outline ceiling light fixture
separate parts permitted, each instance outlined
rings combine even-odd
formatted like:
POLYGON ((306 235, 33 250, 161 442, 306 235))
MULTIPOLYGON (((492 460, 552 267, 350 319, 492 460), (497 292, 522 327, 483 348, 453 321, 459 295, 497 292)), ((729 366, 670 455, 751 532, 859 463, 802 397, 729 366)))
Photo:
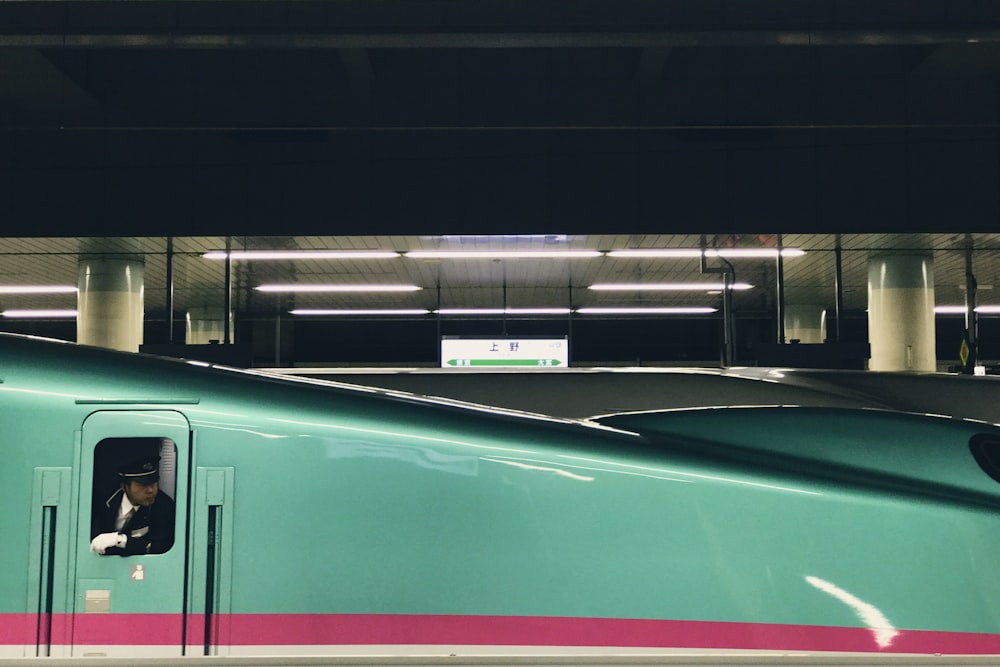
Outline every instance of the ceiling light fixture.
POLYGON ((382 285, 376 284, 363 284, 359 285, 341 284, 265 284, 254 288, 262 292, 313 292, 317 293, 328 292, 404 292, 421 291, 421 287, 414 285, 386 284, 382 285))
POLYGON ((568 314, 572 311, 566 307, 553 307, 549 308, 445 308, 434 311, 435 313, 446 316, 453 315, 563 315, 568 314))
POLYGON ((595 250, 551 250, 547 251, 535 250, 521 251, 505 250, 476 250, 460 251, 437 250, 429 251, 418 250, 405 252, 404 256, 415 259, 533 259, 537 258, 546 259, 566 259, 589 258, 603 256, 603 252, 595 250))
MULTIPOLYGON (((731 249, 705 249, 705 257, 740 258, 777 258, 779 250, 775 248, 771 249, 765 248, 735 248, 731 249)), ((784 248, 779 251, 782 258, 800 257, 806 252, 797 248, 784 248)))
MULTIPOLYGON (((619 258, 697 258, 701 257, 703 252, 706 257, 741 258, 777 258, 779 249, 760 248, 726 249, 678 249, 627 249, 611 250, 607 252, 607 256, 619 258)), ((780 251, 783 258, 804 256, 805 251, 795 248, 784 248, 780 251)))
MULTIPOLYGON (((591 285, 588 289, 599 291, 699 291, 722 290, 726 286, 718 282, 679 282, 677 283, 600 283, 591 285)), ((734 290, 742 290, 751 289, 753 285, 746 283, 735 283, 729 286, 734 290)))
MULTIPOLYGON (((934 310, 935 314, 966 314, 966 306, 958 305, 942 305, 940 306, 935 306, 934 310)), ((1000 314, 1000 305, 983 305, 975 307, 975 312, 982 314, 1000 314)))
POLYGON ((66 285, 38 285, 34 286, 0 286, 0 294, 50 294, 75 293, 79 290, 76 286, 66 285))
POLYGON ((607 252, 608 257, 623 258, 698 258, 702 256, 702 251, 698 249, 624 249, 622 250, 612 250, 607 252))
POLYGON ((42 309, 30 310, 26 309, 20 310, 15 309, 13 310, 5 310, 0 313, 3 317, 12 318, 75 318, 78 314, 77 310, 67 309, 42 309))
POLYGON ((294 309, 288 312, 294 315, 305 316, 413 316, 426 315, 431 312, 426 309, 294 309))
MULTIPOLYGON (((364 251, 300 250, 287 250, 285 251, 229 251, 228 256, 234 260, 301 260, 314 259, 318 260, 383 259, 398 258, 400 253, 393 251, 364 251)), ((227 255, 226 251, 212 251, 202 254, 203 258, 213 260, 224 260, 227 255)))
POLYGON ((647 315, 662 314, 666 315, 671 314, 708 314, 717 312, 718 309, 710 307, 584 307, 575 309, 576 313, 584 315, 647 315))

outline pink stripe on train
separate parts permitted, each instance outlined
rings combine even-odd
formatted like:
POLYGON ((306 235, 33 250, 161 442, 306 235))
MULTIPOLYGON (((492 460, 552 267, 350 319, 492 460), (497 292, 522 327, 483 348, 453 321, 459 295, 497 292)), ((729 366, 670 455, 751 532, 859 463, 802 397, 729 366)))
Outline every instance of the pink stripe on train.
MULTIPOLYGON (((1000 634, 907 630, 900 630, 887 646, 879 646, 874 631, 863 628, 731 622, 558 617, 367 614, 234 614, 213 617, 214 643, 237 646, 282 646, 391 645, 395 644, 473 646, 529 646, 776 650, 786 651, 1000 655, 1000 634)), ((52 625, 53 644, 69 643, 71 626, 77 645, 177 645, 181 642, 182 616, 173 614, 80 614, 74 620, 68 615, 54 615, 52 625)), ((0 614, 0 644, 34 645, 38 623, 34 614, 0 614)), ((204 617, 192 614, 187 620, 187 644, 199 644, 203 639, 204 617)))

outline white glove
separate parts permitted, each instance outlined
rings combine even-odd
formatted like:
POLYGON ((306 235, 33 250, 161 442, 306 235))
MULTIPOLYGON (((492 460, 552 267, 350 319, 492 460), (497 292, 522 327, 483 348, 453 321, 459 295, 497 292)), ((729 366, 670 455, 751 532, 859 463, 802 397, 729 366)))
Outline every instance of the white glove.
POLYGON ((110 532, 97 535, 92 541, 90 546, 91 550, 99 554, 104 555, 106 550, 111 547, 117 547, 122 548, 126 545, 127 539, 125 535, 117 532, 110 532))

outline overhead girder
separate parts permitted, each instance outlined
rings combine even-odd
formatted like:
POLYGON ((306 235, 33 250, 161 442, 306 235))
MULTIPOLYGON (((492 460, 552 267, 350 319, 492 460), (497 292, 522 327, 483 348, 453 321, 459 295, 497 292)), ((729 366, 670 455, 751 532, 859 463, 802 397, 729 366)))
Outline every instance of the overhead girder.
POLYGON ((0 48, 14 48, 217 49, 343 49, 376 48, 380 49, 449 48, 478 49, 545 48, 680 48, 684 47, 845 46, 907 46, 979 43, 1000 43, 1000 29, 973 26, 965 29, 833 30, 718 30, 615 32, 568 31, 562 32, 375 32, 242 34, 236 33, 46 33, 0 33, 0 48))

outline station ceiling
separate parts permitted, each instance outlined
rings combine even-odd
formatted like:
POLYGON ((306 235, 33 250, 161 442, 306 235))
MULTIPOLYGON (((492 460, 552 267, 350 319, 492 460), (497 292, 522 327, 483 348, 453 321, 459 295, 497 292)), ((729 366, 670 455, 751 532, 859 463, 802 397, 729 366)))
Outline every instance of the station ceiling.
POLYGON ((0 2, 0 233, 10 237, 294 236, 298 237, 558 234, 568 235, 993 233, 1000 215, 1000 11, 993 0, 277 0, 121 1, 0 2))
MULTIPOLYGON (((79 256, 100 250, 143 256, 147 314, 166 310, 168 239, 172 239, 174 309, 222 302, 225 263, 204 259, 202 253, 225 248, 298 249, 571 248, 575 249, 672 248, 773 246, 802 247, 808 254, 783 262, 786 303, 834 304, 835 248, 841 248, 844 308, 860 314, 867 304, 867 257, 887 249, 933 253, 938 304, 962 304, 969 248, 982 304, 994 303, 1000 264, 1000 8, 991 0, 365 0, 0 1, 0 281, 4 284, 76 284, 79 256)), ((421 286, 420 292, 366 296, 366 306, 423 308, 700 305, 719 296, 693 293, 593 292, 591 283, 702 280, 698 259, 628 260, 603 256, 579 260, 418 260, 235 262, 232 282, 235 304, 247 317, 270 317, 291 308, 356 308, 352 295, 267 295, 253 289, 263 282, 399 282, 421 286)), ((755 286, 735 295, 742 313, 774 310, 778 268, 774 260, 732 260, 738 278, 755 286)), ((73 295, 3 296, 1 308, 70 307, 73 295)))
MULTIPOLYGON (((777 245, 804 250, 806 254, 781 260, 785 305, 820 305, 833 313, 836 307, 837 247, 840 254, 844 314, 863 317, 867 302, 869 257, 884 252, 908 252, 932 257, 937 305, 964 305, 967 268, 971 268, 979 286, 977 303, 1000 306, 1000 234, 786 235, 661 235, 389 236, 150 237, 81 239, 57 237, 0 238, 0 285, 77 285, 80 259, 102 254, 141 259, 144 265, 144 297, 147 316, 165 318, 170 285, 174 311, 225 304, 225 261, 206 259, 205 252, 230 250, 337 251, 390 250, 400 255, 385 259, 233 260, 230 276, 231 302, 240 317, 272 318, 295 309, 388 309, 654 307, 722 307, 717 291, 594 291, 589 286, 604 283, 718 282, 720 274, 702 273, 699 258, 622 258, 605 253, 623 249, 699 249, 704 241, 710 248, 768 249, 777 245), (579 259, 495 259, 465 258, 423 259, 407 257, 403 253, 424 250, 503 251, 543 251, 597 250, 605 254, 579 259), (266 293, 255 289, 264 284, 414 285, 419 291, 396 293, 266 293)), ((753 285, 734 294, 738 313, 761 315, 778 310, 778 261, 773 258, 730 258, 736 281, 753 285)), ((76 307, 76 294, 0 294, 0 309, 71 309, 76 307)), ((709 259, 707 268, 722 268, 721 259, 709 259)))

